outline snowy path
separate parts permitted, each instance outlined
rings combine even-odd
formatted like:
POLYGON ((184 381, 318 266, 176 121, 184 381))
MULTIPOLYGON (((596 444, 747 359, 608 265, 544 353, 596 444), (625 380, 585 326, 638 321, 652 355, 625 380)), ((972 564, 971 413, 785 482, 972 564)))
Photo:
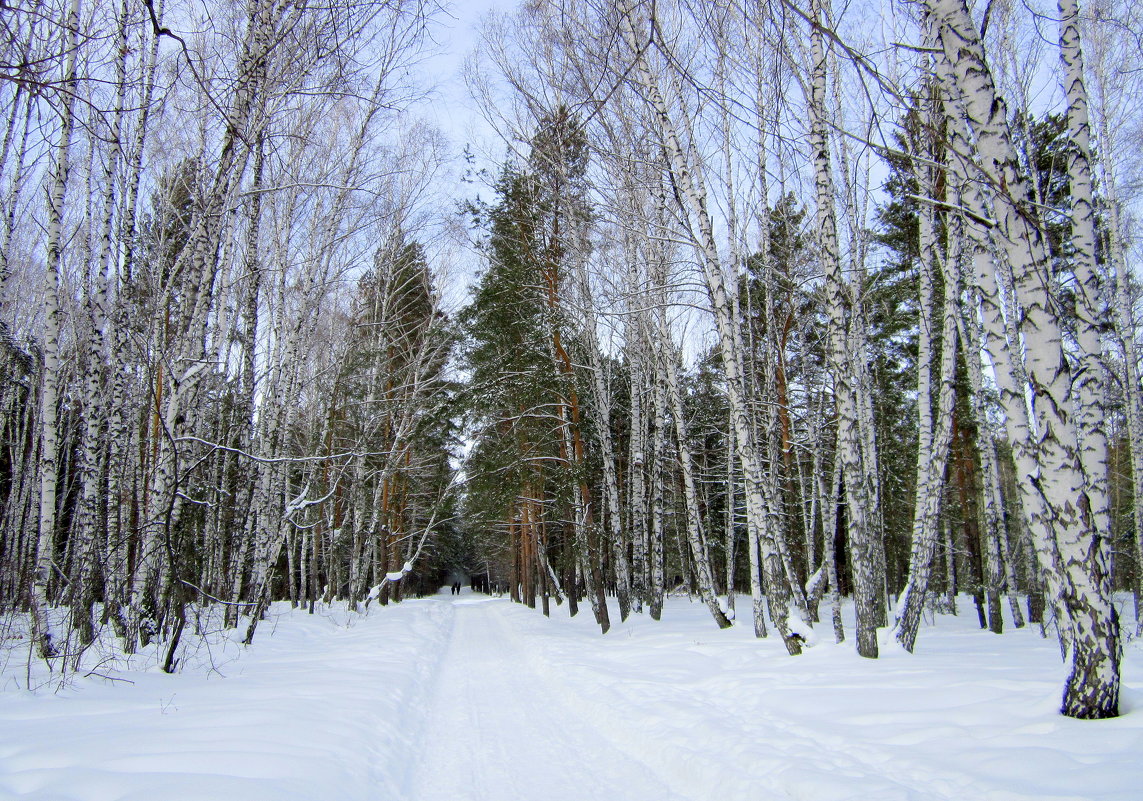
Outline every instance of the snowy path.
POLYGON ((569 706, 557 700, 549 681, 530 665, 519 632, 511 628, 499 613, 502 604, 461 600, 454 603, 455 619, 428 713, 422 755, 413 772, 405 798, 421 801, 474 801, 542 798, 546 801, 622 798, 626 801, 668 801, 682 798, 644 765, 610 748, 603 736, 569 706))
POLYGON ((465 592, 459 599, 445 594, 370 610, 366 617, 331 608, 314 617, 279 604, 248 650, 214 632, 197 652, 183 653, 185 671, 173 677, 159 672, 154 651, 102 664, 98 671, 117 680, 77 674, 62 686, 33 670, 34 693, 27 692, 26 639, 0 643, 0 801, 700 801, 1138 801, 1143 780, 1143 643, 1130 643, 1124 658, 1124 717, 1096 723, 1073 722, 1056 715, 1062 670, 1054 643, 1027 629, 999 637, 977 630, 974 616, 943 617, 926 627, 916 656, 887 649, 879 661, 859 659, 849 644, 820 643, 794 660, 774 638, 757 641, 747 625, 717 631, 702 606, 670 598, 660 623, 635 615, 603 637, 587 612, 571 620, 560 607, 549 618, 522 606, 465 592))

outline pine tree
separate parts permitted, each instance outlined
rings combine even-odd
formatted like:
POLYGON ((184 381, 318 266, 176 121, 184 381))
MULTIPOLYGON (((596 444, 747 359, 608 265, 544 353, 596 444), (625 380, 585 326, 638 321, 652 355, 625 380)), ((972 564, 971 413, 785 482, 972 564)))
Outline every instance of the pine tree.
POLYGON ((460 319, 465 336, 463 358, 470 375, 466 401, 475 442, 466 462, 468 480, 465 510, 472 520, 509 541, 502 550, 502 570, 508 574, 513 599, 533 600, 536 580, 548 574, 547 552, 538 549, 540 530, 557 529, 565 541, 559 552, 566 571, 575 576, 573 526, 563 525, 570 496, 570 473, 562 431, 558 375, 552 358, 550 328, 557 310, 549 307, 550 290, 538 270, 536 256, 540 249, 541 214, 536 201, 538 190, 534 176, 506 166, 497 184, 498 204, 478 211, 489 232, 484 247, 488 262, 460 319))

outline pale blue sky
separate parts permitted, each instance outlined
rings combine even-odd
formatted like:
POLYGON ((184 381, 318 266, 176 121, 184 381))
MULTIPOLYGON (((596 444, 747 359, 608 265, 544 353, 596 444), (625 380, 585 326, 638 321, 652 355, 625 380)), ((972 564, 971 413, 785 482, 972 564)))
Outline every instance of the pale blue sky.
POLYGON ((516 7, 516 0, 457 0, 446 6, 446 12, 439 15, 431 33, 438 46, 437 52, 426 60, 423 65, 426 82, 436 86, 436 91, 424 110, 425 115, 436 121, 440 128, 461 148, 467 143, 494 135, 483 122, 468 94, 462 75, 463 62, 476 46, 482 18, 491 10, 508 11, 516 7))

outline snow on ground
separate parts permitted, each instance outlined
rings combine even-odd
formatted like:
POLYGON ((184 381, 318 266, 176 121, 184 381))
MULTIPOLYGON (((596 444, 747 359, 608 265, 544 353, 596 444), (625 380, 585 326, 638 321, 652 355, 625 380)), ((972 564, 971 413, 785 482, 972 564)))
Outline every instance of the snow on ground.
POLYGON ((19 665, 0 693, 0 799, 19 798, 40 801, 343 801, 401 799, 400 763, 423 724, 419 710, 424 678, 435 670, 449 630, 451 611, 446 603, 411 602, 386 613, 361 618, 343 613, 310 616, 277 604, 246 654, 235 643, 217 643, 213 653, 214 670, 206 668, 202 651, 188 672, 172 676, 159 672, 156 659, 139 656, 147 670, 109 672, 134 684, 89 678, 71 680, 55 693, 48 686, 33 694, 11 687, 23 678, 19 665))
POLYGON ((445 591, 436 597, 371 609, 367 617, 331 609, 313 616, 278 604, 248 650, 222 638, 186 657, 185 671, 172 677, 158 671, 155 653, 101 666, 101 676, 75 674, 61 685, 32 670, 33 693, 23 689, 30 675, 9 644, 0 682, 0 798, 51 801, 282 801, 301 799, 352 801, 604 800, 881 801, 1137 801, 1143 793, 1143 647, 1130 643, 1124 660, 1124 716, 1112 721, 1079 722, 1056 715, 1064 671, 1056 644, 1031 628, 997 636, 978 630, 972 608, 923 628, 915 656, 888 647, 878 661, 857 658, 850 642, 837 647, 821 625, 822 643, 792 659, 775 639, 756 641, 748 624, 719 632, 702 606, 671 598, 660 624, 638 615, 600 637, 588 609, 572 620, 558 607, 549 620, 536 611, 466 591, 458 598, 445 591))

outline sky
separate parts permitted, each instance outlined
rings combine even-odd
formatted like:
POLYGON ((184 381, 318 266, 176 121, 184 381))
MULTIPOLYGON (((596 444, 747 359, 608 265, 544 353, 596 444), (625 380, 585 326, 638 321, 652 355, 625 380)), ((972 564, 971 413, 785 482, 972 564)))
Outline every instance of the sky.
MULTIPOLYGON (((414 105, 410 112, 431 121, 449 140, 450 162, 440 179, 437 195, 450 205, 473 198, 482 187, 463 181, 467 165, 463 154, 469 146, 474 153, 498 152, 495 132, 484 121, 468 91, 463 76, 464 63, 477 46, 482 19, 492 11, 508 12, 515 8, 517 0, 459 0, 445 4, 444 10, 436 15, 430 30, 429 53, 419 66, 422 85, 431 90, 424 100, 414 105)), ((467 300, 469 286, 474 280, 480 257, 469 245, 458 226, 445 247, 441 284, 446 309, 455 310, 467 300)), ((478 163, 481 168, 492 168, 492 163, 478 163)))
POLYGON ((454 143, 459 156, 466 144, 482 142, 495 136, 491 128, 484 122, 467 90, 463 75, 464 62, 477 46, 482 19, 489 13, 495 11, 511 11, 516 5, 515 0, 460 0, 447 6, 445 12, 439 15, 430 35, 437 44, 436 51, 422 63, 425 82, 435 86, 435 90, 425 104, 422 113, 434 120, 454 143))

